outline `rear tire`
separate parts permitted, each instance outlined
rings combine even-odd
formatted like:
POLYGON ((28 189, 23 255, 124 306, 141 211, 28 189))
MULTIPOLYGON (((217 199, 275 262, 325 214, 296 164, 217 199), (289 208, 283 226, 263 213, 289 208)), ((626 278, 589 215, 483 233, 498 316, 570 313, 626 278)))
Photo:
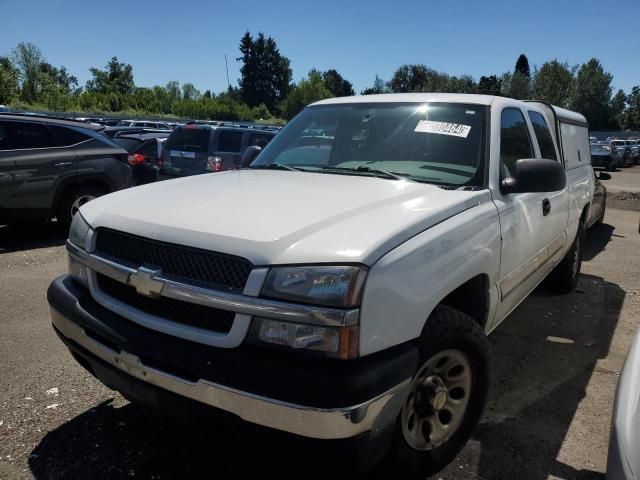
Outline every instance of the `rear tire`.
POLYGON ((93 186, 85 186, 81 185, 73 188, 64 194, 58 208, 56 216, 59 225, 61 229, 68 230, 74 215, 75 215, 81 206, 98 197, 102 196, 105 192, 93 186))
POLYGON ((600 225, 603 223, 605 215, 606 207, 606 194, 605 196, 600 214, 600 215, 597 221, 596 220, 596 225, 600 225))
POLYGON ((575 288, 577 284, 581 268, 584 241, 585 239, 585 229, 582 220, 579 224, 578 231, 571 247, 565 256, 549 275, 549 283, 552 290, 557 293, 564 294, 571 293, 575 288))
POLYGON ((439 305, 429 318, 421 339, 419 367, 412 381, 411 391, 396 422, 393 444, 389 455, 392 463, 408 477, 423 478, 441 469, 453 460, 458 452, 463 448, 477 424, 484 408, 488 392, 490 375, 490 345, 482 328, 473 318, 451 307, 439 305))

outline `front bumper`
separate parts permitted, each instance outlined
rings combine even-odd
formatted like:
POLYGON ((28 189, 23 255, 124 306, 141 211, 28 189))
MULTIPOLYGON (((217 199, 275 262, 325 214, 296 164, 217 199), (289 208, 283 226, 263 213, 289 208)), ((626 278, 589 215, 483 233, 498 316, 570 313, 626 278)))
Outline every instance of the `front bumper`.
POLYGON ((89 368, 96 377, 108 386, 122 390, 109 379, 115 373, 141 381, 136 383, 138 392, 122 392, 131 397, 150 398, 141 390, 158 388, 235 415, 248 422, 277 430, 315 439, 346 439, 366 433, 386 432, 398 416, 417 363, 417 348, 413 345, 402 345, 390 351, 351 361, 307 358, 243 346, 233 349, 222 349, 196 343, 144 328, 102 307, 93 300, 88 291, 66 275, 55 280, 49 288, 48 295, 54 328, 73 353, 89 362, 97 362, 106 368, 89 368))

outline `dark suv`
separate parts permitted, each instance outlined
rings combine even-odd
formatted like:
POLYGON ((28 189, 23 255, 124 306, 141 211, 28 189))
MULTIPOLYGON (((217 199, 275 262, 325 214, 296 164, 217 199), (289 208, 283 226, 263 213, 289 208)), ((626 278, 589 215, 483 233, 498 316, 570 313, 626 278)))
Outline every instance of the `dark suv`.
POLYGON ((28 220, 49 219, 55 217, 65 229, 81 205, 101 195, 132 186, 132 173, 127 161, 127 152, 99 131, 105 127, 78 122, 41 117, 1 114, 0 119, 0 224, 8 224, 28 220))
POLYGON ((243 153, 248 146, 256 146, 262 148, 268 144, 277 132, 253 128, 235 127, 231 126, 219 127, 201 123, 191 123, 175 128, 168 138, 162 151, 161 166, 162 172, 169 175, 180 176, 199 174, 241 168, 240 161, 243 153))

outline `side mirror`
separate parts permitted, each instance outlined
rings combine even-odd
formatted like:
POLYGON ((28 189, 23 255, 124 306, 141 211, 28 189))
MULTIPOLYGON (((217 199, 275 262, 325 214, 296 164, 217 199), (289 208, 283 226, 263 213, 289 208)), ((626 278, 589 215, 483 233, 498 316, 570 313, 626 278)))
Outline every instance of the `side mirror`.
POLYGON ((501 191, 506 194, 511 193, 546 192, 558 191, 564 189, 566 185, 566 174, 563 165, 558 161, 542 159, 520 159, 515 162, 515 171, 512 177, 504 179, 501 183, 501 191))
POLYGON ((262 148, 258 146, 250 146, 245 149, 241 158, 241 168, 248 168, 251 164, 262 150, 262 148))

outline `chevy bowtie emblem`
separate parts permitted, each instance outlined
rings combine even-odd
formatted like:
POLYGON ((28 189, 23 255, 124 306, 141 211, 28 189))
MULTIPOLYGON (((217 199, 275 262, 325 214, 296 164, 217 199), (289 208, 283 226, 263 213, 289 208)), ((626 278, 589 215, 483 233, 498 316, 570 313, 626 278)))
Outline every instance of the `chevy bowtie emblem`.
POLYGON ((164 282, 155 278, 160 275, 161 270, 153 270, 143 266, 129 276, 128 284, 136 288, 137 293, 150 297, 160 295, 164 282))

